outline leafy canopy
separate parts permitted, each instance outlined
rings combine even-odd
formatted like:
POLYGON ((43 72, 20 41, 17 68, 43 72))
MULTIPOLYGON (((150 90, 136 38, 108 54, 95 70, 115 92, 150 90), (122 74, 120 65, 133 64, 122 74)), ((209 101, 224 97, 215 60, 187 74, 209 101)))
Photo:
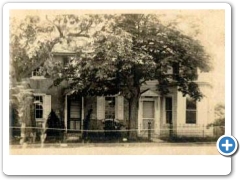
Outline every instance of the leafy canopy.
POLYGON ((169 87, 177 85, 179 91, 182 91, 184 95, 188 94, 195 99, 200 99, 202 95, 195 81, 197 77, 197 68, 203 71, 210 71, 210 62, 209 58, 200 42, 191 37, 185 35, 174 26, 162 24, 160 18, 156 15, 151 14, 87 15, 78 16, 70 14, 71 15, 60 15, 52 17, 47 17, 43 20, 36 16, 28 17, 16 28, 12 28, 11 39, 11 57, 13 65, 18 74, 25 76, 27 69, 33 69, 43 62, 47 71, 55 80, 55 86, 66 80, 70 83, 69 88, 87 95, 100 95, 115 94, 119 93, 129 100, 135 97, 140 97, 141 92, 140 87, 149 80, 157 79, 159 83, 157 88, 163 95, 169 92, 169 87), (74 52, 74 55, 67 66, 62 66, 62 64, 53 60, 53 56, 57 46, 64 48, 69 51, 74 52), (172 68, 173 74, 167 72, 172 68))

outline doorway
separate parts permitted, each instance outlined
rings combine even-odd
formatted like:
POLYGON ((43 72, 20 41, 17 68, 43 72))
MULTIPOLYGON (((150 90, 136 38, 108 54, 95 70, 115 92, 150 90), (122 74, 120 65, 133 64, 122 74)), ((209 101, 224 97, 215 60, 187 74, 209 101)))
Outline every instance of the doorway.
POLYGON ((151 129, 154 129, 154 125, 155 121, 154 122, 155 116, 155 103, 152 99, 152 101, 148 100, 150 101, 143 101, 143 108, 142 119, 143 127, 141 127, 145 130, 148 130, 148 125, 149 121, 151 123, 150 126, 151 124, 151 129))
POLYGON ((74 132, 79 133, 81 131, 82 127, 82 100, 81 96, 68 96, 67 102, 68 104, 67 122, 67 126, 68 132, 74 132))

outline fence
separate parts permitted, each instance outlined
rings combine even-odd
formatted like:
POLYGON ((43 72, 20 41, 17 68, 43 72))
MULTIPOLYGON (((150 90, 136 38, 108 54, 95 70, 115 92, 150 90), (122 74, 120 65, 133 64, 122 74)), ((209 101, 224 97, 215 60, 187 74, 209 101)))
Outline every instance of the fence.
POLYGON ((152 129, 150 122, 147 129, 129 129, 123 128, 119 129, 89 130, 62 129, 56 128, 48 128, 44 129, 40 127, 23 127, 25 128, 17 127, 10 127, 10 144, 21 144, 25 142, 30 143, 48 143, 71 142, 83 142, 87 140, 93 142, 109 142, 109 140, 116 140, 121 141, 124 139, 128 139, 128 137, 131 132, 135 132, 139 139, 143 140, 150 141, 155 138, 164 140, 185 138, 185 140, 189 140, 189 138, 195 138, 196 141, 206 138, 216 139, 224 134, 225 126, 215 126, 193 125, 183 125, 173 126, 168 124, 162 125, 162 129, 152 129))

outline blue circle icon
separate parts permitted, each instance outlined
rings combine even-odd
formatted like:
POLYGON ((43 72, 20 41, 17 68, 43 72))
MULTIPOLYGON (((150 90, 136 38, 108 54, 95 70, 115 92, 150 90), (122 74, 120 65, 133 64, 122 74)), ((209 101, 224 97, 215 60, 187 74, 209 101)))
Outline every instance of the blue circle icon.
POLYGON ((222 135, 224 136, 221 136, 218 140, 216 145, 219 152, 220 153, 225 156, 229 156, 235 153, 238 147, 238 143, 236 139, 232 136, 222 135))

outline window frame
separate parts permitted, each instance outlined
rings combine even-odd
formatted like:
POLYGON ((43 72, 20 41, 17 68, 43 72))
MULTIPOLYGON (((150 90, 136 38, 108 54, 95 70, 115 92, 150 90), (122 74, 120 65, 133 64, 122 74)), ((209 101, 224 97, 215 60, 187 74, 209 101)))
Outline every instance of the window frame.
POLYGON ((116 97, 114 96, 105 96, 104 101, 105 99, 105 108, 104 106, 105 110, 104 115, 105 119, 116 119, 116 114, 117 116, 116 111, 116 97), (106 117, 108 116, 107 111, 107 106, 106 106, 108 101, 107 98, 112 98, 114 101, 114 106, 110 108, 112 108, 111 112, 115 112, 114 113, 112 118, 110 114, 109 116, 111 117, 106 117))
POLYGON ((44 94, 34 94, 34 117, 36 121, 41 121, 44 119, 43 115, 44 117, 44 94), (43 117, 38 117, 36 116, 37 114, 37 110, 39 111, 41 110, 42 111, 41 116, 43 117), (37 109, 37 105, 38 106, 43 108, 39 108, 37 109), (38 97, 39 97, 39 99, 35 98, 38 97))
POLYGON ((164 107, 165 107, 164 112, 165 120, 165 124, 172 124, 173 122, 173 97, 171 96, 167 96, 166 98, 165 96, 164 107), (171 109, 169 110, 167 110, 167 105, 166 107, 167 103, 166 105, 167 102, 166 99, 171 99, 171 109), (167 117, 167 112, 171 112, 171 121, 168 122, 167 117))
POLYGON ((63 56, 62 60, 63 64, 63 67, 67 67, 69 65, 70 61, 69 57, 67 56, 63 56))
POLYGON ((197 108, 198 110, 197 105, 197 101, 190 97, 186 97, 186 104, 185 109, 186 107, 185 114, 185 123, 190 125, 194 125, 197 124, 198 120, 197 122, 197 111, 198 113, 197 108), (188 112, 195 112, 195 120, 193 123, 191 119, 190 121, 186 118, 188 118, 188 112), (195 102, 195 108, 188 108, 188 102, 190 101, 195 102))
POLYGON ((40 69, 43 67, 41 66, 40 66, 36 68, 32 71, 31 75, 31 79, 45 79, 44 74, 43 76, 43 72, 40 72, 40 69))

